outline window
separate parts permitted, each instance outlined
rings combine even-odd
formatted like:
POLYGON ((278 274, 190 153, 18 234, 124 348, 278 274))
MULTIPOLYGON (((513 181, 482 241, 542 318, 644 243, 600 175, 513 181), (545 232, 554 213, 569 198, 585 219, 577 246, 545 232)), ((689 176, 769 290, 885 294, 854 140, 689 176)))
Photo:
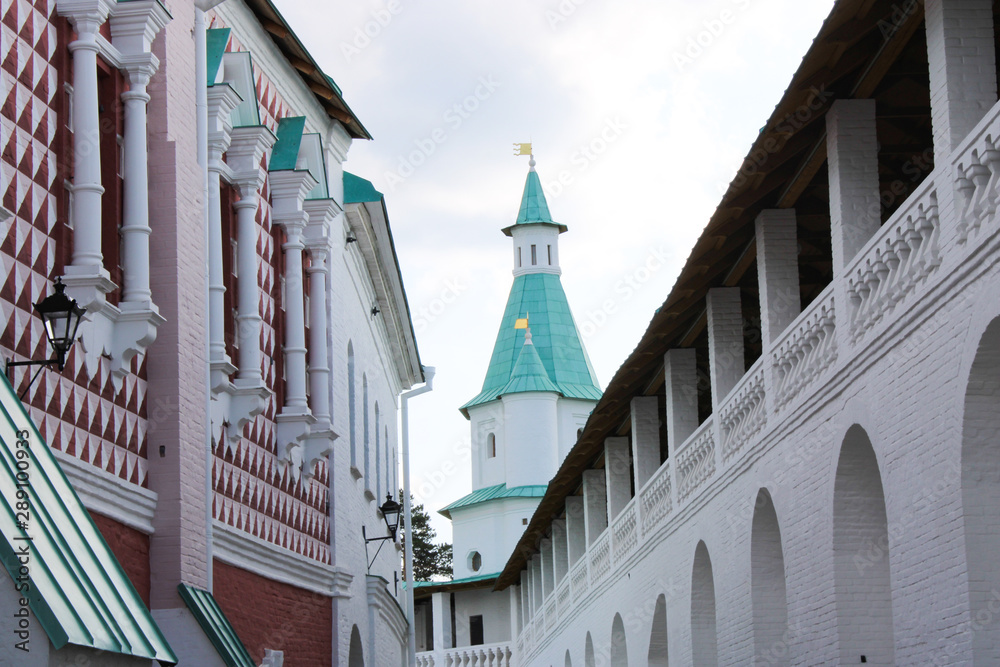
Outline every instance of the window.
POLYGON ((486 442, 486 454, 487 458, 496 458, 496 443, 495 434, 491 432, 488 434, 486 442))
POLYGON ((552 247, 551 245, 547 245, 548 265, 552 265, 552 247))
POLYGON ((235 199, 234 188, 223 181, 220 186, 221 232, 224 246, 229 241, 231 253, 223 253, 222 264, 223 283, 225 290, 223 300, 224 312, 230 315, 224 318, 224 334, 226 346, 226 351, 232 363, 237 363, 237 353, 240 343, 237 333, 239 329, 238 319, 238 305, 237 278, 238 254, 236 242, 236 228, 234 211, 232 205, 235 199))
POLYGON ((484 644, 484 639, 483 616, 481 615, 469 616, 470 638, 470 645, 480 645, 484 644))
POLYGON ((350 462, 351 467, 357 470, 356 451, 356 419, 355 364, 354 354, 352 342, 349 342, 347 351, 348 363, 348 382, 349 420, 350 462))
POLYGON ((478 572, 482 567, 482 559, 481 554, 477 551, 473 551, 469 556, 468 561, 468 565, 470 569, 474 572, 478 572))
POLYGON ((107 296, 110 302, 118 305, 123 285, 121 241, 121 232, 124 188, 122 175, 123 167, 122 137, 124 132, 124 113, 121 95, 126 89, 125 79, 121 71, 98 58, 99 143, 101 159, 101 183, 105 191, 101 197, 102 209, 101 249, 105 269, 109 272, 111 280, 120 288, 107 296))
POLYGON ((531 247, 531 262, 532 266, 537 265, 537 258, 536 245, 532 244, 531 247))
POLYGON ((382 496, 381 469, 380 463, 381 455, 380 426, 380 412, 378 403, 376 402, 374 408, 374 412, 375 426, 374 430, 375 442, 375 450, 374 454, 376 477, 375 489, 376 501, 380 500, 382 496))
POLYGON ((523 517, 522 520, 522 525, 527 525, 528 523, 528 519, 525 517, 523 517))
POLYGON ((520 268, 522 265, 522 251, 521 247, 517 247, 517 266, 520 268))
POLYGON ((362 378, 363 390, 362 388, 363 398, 363 444, 364 462, 363 466, 364 486, 365 490, 370 491, 370 481, 369 470, 370 466, 369 421, 368 396, 368 386, 366 374, 363 374, 362 378))

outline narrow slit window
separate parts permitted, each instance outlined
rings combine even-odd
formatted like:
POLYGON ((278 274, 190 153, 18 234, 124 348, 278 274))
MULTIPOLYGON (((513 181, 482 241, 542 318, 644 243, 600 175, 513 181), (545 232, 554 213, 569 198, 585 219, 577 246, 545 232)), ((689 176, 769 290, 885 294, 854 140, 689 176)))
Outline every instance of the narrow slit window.
POLYGON ((519 268, 522 266, 522 250, 519 246, 517 249, 517 264, 519 268))
POLYGON ((537 258, 536 245, 532 244, 534 245, 531 245, 531 262, 532 266, 537 265, 537 258))
POLYGON ((547 247, 548 265, 552 265, 552 247, 551 245, 547 245, 547 247))

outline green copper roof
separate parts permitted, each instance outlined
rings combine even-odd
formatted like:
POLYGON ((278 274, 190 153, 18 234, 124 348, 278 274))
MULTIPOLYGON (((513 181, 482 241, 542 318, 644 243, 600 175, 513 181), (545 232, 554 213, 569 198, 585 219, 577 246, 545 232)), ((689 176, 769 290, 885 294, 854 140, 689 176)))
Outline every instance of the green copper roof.
MULTIPOLYGON (((489 574, 476 575, 468 577, 442 581, 417 581, 413 583, 414 589, 433 586, 443 586, 472 583, 479 581, 484 581, 496 579, 500 573, 493 573, 489 574)), ((403 586, 405 590, 405 581, 403 586)))
POLYGON ((542 362, 534 345, 531 341, 529 332, 526 336, 513 369, 510 380, 500 391, 500 395, 528 392, 560 392, 559 388, 550 380, 542 362))
POLYGON ((228 27, 219 29, 210 29, 206 31, 207 71, 207 85, 211 86, 215 84, 229 38, 231 31, 228 27))
MULTIPOLYGON (((70 644, 174 664, 178 660, 58 464, 5 377, 0 387, 0 559, 15 583, 29 585, 21 594, 26 600, 55 650, 70 644), (21 574, 22 564, 30 574, 26 582, 21 574), (26 512, 17 503, 28 503, 26 512)), ((2 641, 16 641, 8 636, 2 641)))
POLYGON ((343 174, 344 204, 353 203, 378 202, 383 199, 383 194, 376 190, 371 182, 344 170, 343 174))
POLYGON ((305 116, 286 117, 279 120, 276 135, 276 140, 273 146, 271 157, 268 166, 268 171, 294 170, 296 167, 305 124, 305 116))
POLYGON ((228 667, 257 667, 255 663, 229 621, 224 614, 211 593, 185 584, 179 584, 178 591, 197 621, 216 649, 218 653, 228 667))
MULTIPOLYGON (((602 393, 574 321, 558 275, 546 273, 516 275, 513 283, 481 392, 459 409, 468 418, 467 408, 498 399, 510 383, 524 340, 521 330, 514 329, 515 319, 528 317, 532 335, 532 342, 549 380, 564 397, 597 401, 602 393)), ((520 389, 519 391, 537 391, 537 389, 520 389)), ((511 388, 510 394, 518 390, 511 388)))
POLYGON ((544 496, 546 489, 546 485, 529 485, 515 487, 508 489, 505 484, 496 485, 477 490, 439 510, 439 513, 449 519, 452 518, 450 512, 455 509, 468 507, 474 505, 499 499, 515 497, 540 498, 544 496))
MULTIPOLYGON (((527 224, 547 224, 557 226, 561 232, 567 231, 567 227, 554 221, 551 216, 538 174, 532 166, 528 173, 517 218, 514 225, 527 224)), ((502 230, 507 236, 511 235, 512 226, 502 230)))

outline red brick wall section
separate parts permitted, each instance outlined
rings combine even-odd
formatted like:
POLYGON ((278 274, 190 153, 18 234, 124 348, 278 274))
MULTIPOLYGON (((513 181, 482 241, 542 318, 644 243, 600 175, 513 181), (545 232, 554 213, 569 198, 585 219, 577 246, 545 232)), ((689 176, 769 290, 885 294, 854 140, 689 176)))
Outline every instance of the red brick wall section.
POLYGON ((265 648, 284 651, 285 665, 319 666, 332 664, 332 598, 264 578, 242 569, 215 560, 213 578, 214 596, 256 663, 262 662, 265 648))
POLYGON ((104 516, 91 512, 91 516, 108 545, 145 604, 150 606, 150 543, 148 535, 104 516))

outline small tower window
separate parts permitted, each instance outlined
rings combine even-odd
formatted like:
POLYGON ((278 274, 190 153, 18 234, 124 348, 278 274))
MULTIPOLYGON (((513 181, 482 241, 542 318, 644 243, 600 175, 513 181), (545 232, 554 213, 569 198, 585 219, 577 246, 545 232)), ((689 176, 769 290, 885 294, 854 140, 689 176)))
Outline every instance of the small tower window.
POLYGON ((468 564, 470 569, 474 572, 478 572, 482 567, 482 561, 481 554, 477 551, 473 551, 469 556, 468 564))
POLYGON ((519 268, 522 266, 522 251, 521 247, 517 247, 517 264, 519 268))
POLYGON ((487 437, 486 448, 486 452, 487 458, 496 458, 496 447, 495 434, 491 432, 487 437))
POLYGON ((537 265, 537 260, 536 245, 532 244, 531 247, 531 262, 532 266, 537 265))
POLYGON ((551 245, 547 245, 548 265, 552 266, 552 247, 551 245))

